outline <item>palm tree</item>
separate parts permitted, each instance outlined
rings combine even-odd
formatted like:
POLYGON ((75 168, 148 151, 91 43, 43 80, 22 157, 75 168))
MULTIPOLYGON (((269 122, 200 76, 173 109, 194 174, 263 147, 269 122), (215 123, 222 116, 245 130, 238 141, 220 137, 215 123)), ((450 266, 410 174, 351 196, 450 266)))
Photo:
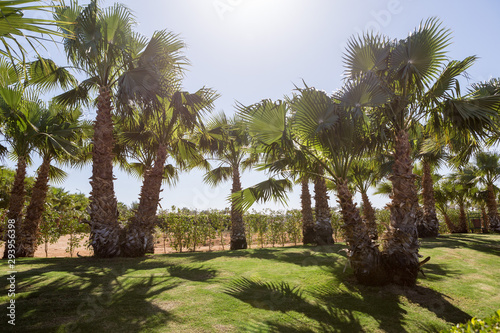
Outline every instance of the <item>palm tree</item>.
POLYGON ((447 225, 448 229, 451 233, 457 233, 457 227, 452 222, 449 216, 448 212, 451 203, 456 201, 457 196, 457 192, 455 190, 455 185, 453 181, 449 178, 443 179, 438 182, 434 190, 434 195, 436 207, 442 215, 444 219, 445 224, 447 225))
POLYGON ((472 92, 464 96, 459 96, 454 89, 457 85, 456 77, 472 65, 476 58, 469 57, 462 61, 452 61, 447 63, 445 50, 450 42, 450 31, 443 28, 436 18, 432 18, 424 22, 404 39, 396 40, 373 34, 350 39, 344 58, 348 80, 345 88, 338 96, 339 100, 346 105, 373 118, 374 123, 385 125, 390 131, 388 139, 393 142, 394 165, 390 179, 393 185, 392 202, 389 206, 391 211, 391 223, 388 237, 384 245, 387 260, 391 267, 399 267, 394 278, 402 284, 414 285, 419 271, 418 253, 419 247, 418 240, 417 225, 422 216, 418 203, 418 197, 414 181, 409 132, 418 123, 427 119, 433 129, 447 130, 450 137, 467 134, 479 138, 487 138, 491 132, 495 132, 500 98, 490 96, 484 97, 472 92))
POLYGON ((370 140, 367 120, 352 110, 344 108, 334 99, 322 91, 307 87, 303 89, 298 89, 299 93, 289 100, 294 114, 294 123, 299 141, 321 165, 335 183, 344 222, 344 232, 346 241, 349 246, 348 257, 356 278, 362 284, 383 284, 388 282, 390 278, 385 272, 382 263, 381 253, 370 237, 367 226, 362 221, 359 210, 353 202, 352 195, 348 186, 348 178, 351 165, 366 152, 370 140))
POLYGON ((155 33, 149 42, 143 37, 133 33, 133 16, 127 8, 120 4, 104 9, 99 8, 97 0, 92 0, 86 7, 79 6, 77 1, 72 1, 70 5, 56 8, 55 20, 77 22, 73 25, 59 27, 62 32, 76 36, 72 38, 64 38, 64 46, 69 62, 88 77, 73 89, 58 96, 56 101, 66 104, 76 104, 80 102, 88 102, 91 94, 97 91, 97 114, 94 124, 92 159, 93 164, 91 182, 90 210, 91 242, 95 257, 112 257, 121 255, 120 242, 123 231, 118 222, 118 213, 113 181, 113 147, 114 143, 112 109, 113 111, 113 97, 117 96, 126 103, 139 100, 153 106, 169 78, 163 69, 166 64, 179 71, 184 58, 175 51, 170 53, 169 49, 165 47, 174 36, 163 31, 155 33))
POLYGON ((478 152, 475 156, 475 165, 477 169, 477 176, 480 177, 480 181, 487 187, 487 197, 486 204, 488 212, 489 226, 490 231, 500 232, 500 217, 498 213, 495 191, 495 187, 494 183, 500 178, 500 154, 491 152, 478 152))
MULTIPOLYGON (((40 101, 29 85, 37 84, 37 90, 44 90, 53 86, 53 83, 59 82, 63 87, 73 79, 65 70, 60 71, 56 66, 50 68, 59 71, 61 75, 54 74, 52 70, 35 70, 41 60, 37 60, 31 63, 20 66, 16 66, 9 63, 4 59, 0 59, 0 100, 0 117, 3 121, 2 134, 11 148, 11 154, 17 159, 16 174, 10 196, 8 218, 15 220, 16 244, 20 235, 20 231, 25 195, 25 188, 24 181, 26 177, 26 168, 31 162, 31 155, 37 145, 46 134, 41 129, 44 111, 43 107, 44 103, 40 101), (52 84, 48 83, 49 79, 45 81, 40 78, 40 74, 47 75, 52 80, 52 84)), ((7 256, 7 248, 3 256, 7 256)))
POLYGON ((466 209, 468 199, 471 195, 471 191, 475 188, 478 180, 477 175, 477 170, 474 166, 466 165, 455 172, 449 175, 449 179, 454 182, 455 200, 459 207, 459 225, 455 228, 455 232, 460 233, 467 233, 468 229, 466 209))
POLYGON ((332 236, 331 217, 326 184, 322 167, 295 144, 296 134, 292 129, 293 116, 291 114, 290 104, 280 100, 274 102, 270 100, 264 100, 259 103, 246 107, 240 107, 239 111, 240 115, 249 128, 249 132, 255 149, 262 153, 264 162, 260 169, 284 176, 285 178, 278 181, 271 179, 260 184, 261 186, 273 184, 278 185, 275 192, 268 198, 280 199, 280 193, 287 195, 279 190, 290 188, 286 178, 298 179, 301 184, 301 204, 303 235, 303 244, 311 244, 326 245, 335 243, 332 236), (311 205, 311 195, 309 189, 309 183, 310 179, 314 180, 315 204, 316 221, 314 221, 311 205))
MULTIPOLYGON (((240 170, 244 170, 257 162, 258 158, 256 154, 250 154, 248 149, 251 143, 251 139, 241 120, 236 117, 228 118, 223 114, 213 117, 206 127, 206 131, 200 133, 197 140, 198 146, 202 149, 210 156, 210 160, 217 161, 219 165, 205 174, 204 181, 210 185, 215 186, 226 180, 232 179, 232 186, 231 193, 243 195, 242 190, 240 176, 240 170)), ((246 249, 247 245, 243 220, 243 208, 239 205, 236 197, 231 196, 231 233, 230 250, 246 249)))
POLYGON ((304 176, 300 179, 301 185, 301 205, 302 227, 302 244, 316 244, 316 234, 314 228, 314 218, 312 210, 311 201, 311 196, 309 188, 309 181, 308 177, 304 176))
POLYGON ((436 206, 434 192, 434 176, 433 171, 437 168, 441 167, 442 164, 448 157, 445 151, 445 148, 442 142, 436 142, 435 137, 427 137, 427 140, 424 135, 419 141, 419 151, 417 158, 421 160, 422 164, 422 171, 421 182, 423 205, 423 218, 417 225, 418 234, 420 238, 431 237, 437 237, 439 230, 439 222, 436 213, 436 206))
POLYGON ((315 215, 316 219, 314 227, 314 231, 316 236, 316 244, 321 245, 330 245, 334 244, 333 235, 333 230, 331 224, 331 214, 328 199, 326 179, 324 177, 324 168, 320 165, 316 167, 317 175, 314 179, 315 207, 315 215))
POLYGON ((361 194, 363 205, 363 213, 365 222, 369 231, 370 237, 374 240, 378 240, 378 234, 375 211, 367 194, 369 188, 374 186, 379 177, 373 162, 367 159, 361 159, 353 162, 350 172, 350 177, 356 188, 361 194))
POLYGON ((70 111, 53 104, 41 114, 40 121, 36 123, 39 133, 42 133, 41 138, 37 143, 37 149, 42 157, 42 163, 38 170, 37 178, 32 190, 31 199, 26 211, 26 215, 21 225, 20 230, 19 240, 16 244, 16 257, 33 257, 36 250, 39 233, 39 227, 45 207, 45 203, 47 195, 49 176, 53 179, 60 179, 64 177, 64 172, 57 168, 51 166, 51 162, 55 159, 61 162, 69 159, 74 156, 78 148, 74 143, 78 140, 81 145, 85 137, 85 124, 80 121, 81 111, 77 109, 70 111))
POLYGON ((178 166, 185 169, 190 165, 199 165, 205 161, 194 143, 186 138, 195 128, 202 126, 201 117, 205 111, 210 111, 217 96, 213 90, 203 88, 193 94, 177 91, 170 97, 163 100, 163 109, 152 110, 150 115, 145 119, 141 114, 136 117, 132 130, 122 134, 128 146, 133 146, 129 150, 133 157, 139 158, 141 167, 137 169, 143 177, 143 181, 138 206, 133 217, 128 224, 126 230, 126 240, 123 244, 123 251, 125 256, 143 256, 146 250, 151 250, 153 243, 153 233, 156 220, 156 213, 160 199, 161 186, 163 179, 174 180, 177 173, 177 169, 170 165, 164 166, 168 157, 173 158, 178 166))

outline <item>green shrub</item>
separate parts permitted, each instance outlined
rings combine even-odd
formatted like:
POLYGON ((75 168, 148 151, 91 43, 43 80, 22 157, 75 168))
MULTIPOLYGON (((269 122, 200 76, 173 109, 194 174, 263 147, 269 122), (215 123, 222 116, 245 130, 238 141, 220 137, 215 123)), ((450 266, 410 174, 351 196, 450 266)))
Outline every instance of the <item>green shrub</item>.
MULTIPOLYGON (((257 234, 258 245, 262 248, 265 243, 265 238, 267 230, 267 216, 263 214, 258 213, 253 210, 251 214, 245 214, 244 218, 247 235, 249 234, 257 234)), ((247 244, 249 237, 247 236, 247 244)))
POLYGON ((291 210, 286 212, 285 226, 289 241, 297 245, 297 243, 301 241, 302 235, 302 215, 300 210, 291 210))
POLYGON ((464 324, 458 324, 448 330, 441 331, 441 333, 483 333, 500 332, 500 309, 495 314, 490 317, 483 319, 473 318, 464 324))

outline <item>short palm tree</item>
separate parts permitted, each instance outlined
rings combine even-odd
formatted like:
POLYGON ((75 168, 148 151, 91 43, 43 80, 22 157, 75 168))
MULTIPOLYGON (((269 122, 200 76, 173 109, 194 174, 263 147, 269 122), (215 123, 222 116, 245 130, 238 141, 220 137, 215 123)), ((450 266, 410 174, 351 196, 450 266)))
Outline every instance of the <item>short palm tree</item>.
MULTIPOLYGON (((251 139, 245 127, 237 117, 228 118, 223 114, 219 114, 211 119, 206 125, 206 129, 198 134, 197 145, 206 152, 210 160, 217 162, 218 166, 205 174, 204 181, 210 185, 215 186, 226 180, 232 179, 231 194, 240 193, 242 189, 240 172, 249 168, 259 160, 257 154, 251 154, 249 150, 251 139)), ((231 233, 230 250, 247 249, 247 244, 243 219, 242 207, 237 204, 237 198, 230 196, 231 208, 231 233)))
POLYGON ((16 244, 16 257, 33 257, 37 247, 39 232, 39 228, 43 213, 45 209, 45 204, 48 188, 49 176, 52 180, 64 177, 64 172, 50 165, 53 160, 61 162, 67 161, 76 155, 78 149, 77 142, 81 145, 86 135, 85 130, 91 126, 80 121, 81 111, 77 109, 69 111, 56 105, 52 104, 49 108, 42 113, 40 119, 36 124, 38 132, 41 136, 36 145, 36 149, 42 157, 42 163, 38 169, 36 181, 32 189, 31 199, 26 211, 26 215, 19 230, 20 234, 19 240, 16 244))
POLYGON ((459 227, 452 223, 451 219, 449 216, 448 212, 452 203, 456 202, 457 194, 453 180, 449 178, 445 178, 440 180, 436 185, 434 191, 434 195, 436 207, 443 217, 445 223, 448 228, 449 232, 456 233, 459 227))
POLYGON ((161 186, 164 179, 173 180, 178 172, 173 165, 165 165, 168 157, 173 158, 178 167, 185 169, 191 165, 201 165, 204 161, 194 142, 190 141, 188 137, 196 128, 202 127, 202 116, 205 111, 210 111, 217 96, 214 91, 204 88, 193 94, 177 91, 170 97, 163 99, 163 107, 150 111, 149 115, 136 114, 135 119, 124 119, 128 122, 136 121, 128 131, 120 135, 130 148, 128 150, 133 158, 138 158, 140 167, 136 169, 143 178, 138 206, 133 217, 129 222, 126 229, 126 240, 122 245, 124 256, 143 256, 146 250, 151 250, 153 242, 153 234, 156 218, 156 213, 160 199, 161 186))
POLYGON ((358 282, 365 284, 384 284, 390 280, 382 264, 381 253, 370 237, 367 226, 362 221, 359 210, 353 202, 352 195, 348 186, 349 171, 353 163, 361 158, 369 146, 370 137, 368 129, 368 120, 354 110, 345 108, 336 100, 322 91, 307 87, 301 90, 289 101, 294 112, 294 123, 299 141, 321 165, 335 183, 344 222, 344 234, 349 248, 348 257, 358 282))
POLYGON ((423 205, 423 218, 417 225, 418 234, 420 238, 431 237, 437 237, 439 230, 439 223, 436 212, 436 206, 434 192, 434 180, 433 171, 437 168, 441 167, 447 158, 447 155, 443 145, 435 141, 434 138, 428 138, 422 137, 420 141, 422 146, 417 157, 422 163, 422 173, 421 182, 423 205))
POLYGON ((286 177, 300 180, 301 186, 301 205, 303 237, 303 244, 333 244, 333 240, 330 219, 330 211, 326 186, 321 169, 321 165, 317 163, 294 143, 295 135, 291 125, 293 119, 289 102, 265 100, 247 107, 240 107, 239 114, 245 122, 248 127, 253 146, 262 154, 264 162, 260 169, 285 176, 285 178, 275 182, 273 178, 269 180, 269 184, 276 184, 276 192, 268 198, 279 198, 280 188, 284 190, 289 188, 286 177), (309 180, 314 180, 314 186, 316 206, 316 220, 315 222, 311 204, 311 194, 309 190, 309 180))
MULTIPOLYGON (((42 132, 47 115, 44 109, 44 104, 33 91, 29 84, 37 84, 40 91, 40 86, 44 81, 38 76, 41 72, 35 69, 39 60, 32 63, 32 67, 26 64, 17 67, 9 63, 4 59, 0 59, 0 115, 3 122, 2 134, 10 147, 10 153, 17 159, 16 174, 10 196, 8 218, 15 220, 16 237, 21 237, 22 214, 25 197, 25 187, 24 182, 26 175, 26 168, 31 162, 31 155, 47 133, 42 132)), ((52 83, 59 81, 63 86, 73 79, 66 71, 62 71, 62 77, 58 78, 51 72, 43 70, 43 76, 49 74, 50 79, 52 83)), ((7 255, 7 250, 3 255, 7 255)))
POLYGON ((366 158, 364 159, 357 160, 352 163, 350 173, 350 178, 358 191, 360 192, 363 204, 363 213, 365 222, 369 231, 370 237, 374 240, 378 240, 377 222, 376 224, 375 210, 372 205, 367 193, 370 187, 375 185, 379 178, 376 166, 371 159, 366 158))
POLYGON ((476 186, 478 181, 477 170, 474 166, 467 165, 460 168, 455 172, 449 175, 449 179, 454 182, 455 200, 459 207, 459 225, 455 228, 455 232, 460 233, 468 233, 467 215, 466 210, 469 198, 473 190, 476 186))
POLYGON ((497 204, 494 184, 500 177, 500 154, 488 152, 480 152, 475 155, 475 166, 477 169, 477 175, 481 183, 485 185, 487 189, 487 197, 486 204, 488 212, 489 225, 489 229, 494 232, 500 232, 500 217, 498 213, 498 208, 497 204))

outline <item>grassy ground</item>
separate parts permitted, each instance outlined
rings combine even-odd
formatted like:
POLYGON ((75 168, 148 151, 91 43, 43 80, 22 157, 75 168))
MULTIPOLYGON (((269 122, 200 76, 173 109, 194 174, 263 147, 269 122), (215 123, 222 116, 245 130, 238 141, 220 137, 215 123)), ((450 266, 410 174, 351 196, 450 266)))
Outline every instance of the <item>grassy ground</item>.
MULTIPOLYGON (((464 322, 472 316, 488 316, 500 307, 500 235, 469 234, 446 236, 422 241, 421 254, 432 258, 424 267, 425 277, 421 275, 416 288, 389 286, 380 288, 359 286, 353 283, 349 267, 345 270, 346 262, 343 243, 327 248, 303 247, 256 249, 232 252, 191 253, 158 255, 140 259, 122 259, 100 260, 89 258, 22 259, 16 262, 16 332, 293 332, 433 332, 448 327, 451 323, 464 322)), ((6 318, 8 280, 1 278, 0 285, 1 333, 9 330, 6 318)), ((4 273, 9 270, 6 261, 1 261, 0 267, 4 273)))

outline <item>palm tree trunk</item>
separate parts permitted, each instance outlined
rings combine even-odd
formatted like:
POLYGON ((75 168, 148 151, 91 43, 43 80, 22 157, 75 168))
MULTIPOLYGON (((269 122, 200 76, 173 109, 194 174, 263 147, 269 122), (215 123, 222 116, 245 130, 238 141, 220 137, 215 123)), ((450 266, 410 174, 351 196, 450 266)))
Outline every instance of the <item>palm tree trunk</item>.
POLYGON ((465 211, 465 205, 463 201, 464 200, 460 200, 459 205, 459 225, 457 229, 456 228, 456 233, 468 233, 467 218, 465 211))
POLYGON ((489 231, 489 217, 486 211, 484 204, 482 205, 481 206, 482 224, 482 232, 484 233, 488 233, 489 231))
POLYGON ((417 224, 418 236, 422 238, 429 237, 434 237, 438 236, 439 227, 439 223, 437 218, 435 201, 432 176, 430 164, 424 160, 423 165, 422 187, 423 189, 422 193, 423 197, 423 208, 424 214, 422 223, 417 224))
MULTIPOLYGON (((230 247, 231 250, 246 249, 247 245, 245 233, 245 228, 243 220, 243 215, 241 210, 237 209, 233 201, 231 204, 231 224, 230 247)), ((241 190, 240 176, 238 167, 234 166, 232 168, 233 174, 232 178, 233 182, 232 187, 232 192, 233 194, 241 190)))
POLYGON ((447 213, 443 213, 444 219, 447 226, 451 234, 452 233, 456 233, 456 227, 452 222, 448 214, 447 213))
MULTIPOLYGON (((14 221, 14 231, 15 229, 14 239, 16 244, 20 241, 21 237, 20 231, 21 227, 22 217, 22 212, 24 204, 25 196, 25 187, 24 183, 26 175, 26 169, 27 165, 24 157, 20 156, 18 159, 16 170, 16 173, 10 195, 9 206, 7 215, 8 221, 14 221)), ((5 240, 5 247, 3 257, 3 259, 8 259, 8 254, 7 238, 8 234, 5 232, 4 242, 5 240)))
POLYGON ((32 192, 30 203, 27 209, 26 216, 21 226, 21 237, 20 241, 16 246, 16 257, 33 257, 38 245, 37 242, 39 235, 39 227, 45 207, 45 203, 48 190, 49 173, 50 169, 51 158, 45 156, 41 165, 38 171, 37 179, 34 185, 32 192))
POLYGON ((150 170, 146 171, 141 189, 139 204, 135 214, 126 229, 126 241, 122 244, 123 256, 139 257, 150 251, 152 246, 154 252, 154 241, 153 236, 157 210, 159 202, 165 162, 167 157, 167 148, 163 145, 159 145, 154 165, 150 170))
POLYGON ((390 178, 393 186, 393 190, 391 195, 392 201, 389 205, 391 213, 389 230, 385 236, 383 256, 389 275, 392 275, 395 283, 397 284, 415 286, 419 267, 418 254, 419 246, 417 228, 417 222, 421 217, 421 209, 419 208, 417 192, 415 186, 415 175, 412 173, 413 165, 410 155, 410 146, 408 133, 404 130, 400 130, 396 135, 395 140, 395 147, 393 173, 390 178))
POLYGON ((92 175, 90 183, 92 188, 90 199, 90 244, 93 248, 95 257, 103 258, 121 256, 120 243, 120 239, 123 238, 123 230, 118 222, 118 218, 117 201, 114 190, 113 163, 112 165, 113 156, 112 152, 114 140, 113 137, 113 127, 111 99, 109 88, 105 87, 101 87, 99 91, 97 116, 94 125, 93 148, 92 154, 93 160, 93 164, 92 175))
POLYGON ((494 232, 500 232, 500 217, 499 217, 497 205, 495 197, 495 193, 494 189, 493 184, 489 184, 487 188, 488 189, 487 196, 487 206, 489 222, 489 230, 490 230, 494 232))
POLYGON ((315 244, 316 240, 316 236, 314 228, 314 222, 311 204, 311 195, 309 189, 309 180, 305 177, 301 182, 302 187, 301 192, 301 202, 302 224, 303 238, 302 240, 303 244, 315 244))
MULTIPOLYGON (((330 245, 334 244, 333 235, 333 230, 331 224, 331 214, 329 205, 328 201, 329 197, 327 194, 326 180, 322 177, 318 176, 314 182, 315 198, 315 202, 316 222, 314 227, 316 235, 316 243, 319 245, 330 245)), ((319 174, 322 175, 323 173, 323 169, 319 167, 319 174)))
POLYGON ((390 275, 387 275, 381 263, 381 254, 378 247, 371 238, 367 226, 362 220, 358 209, 352 201, 352 195, 350 192, 346 181, 341 181, 337 186, 338 197, 344 222, 343 228, 346 242, 349 247, 348 258, 356 278, 359 283, 367 285, 378 285, 390 283, 390 275))
POLYGON ((369 235, 372 240, 377 240, 378 238, 378 233, 376 220, 375 211, 368 197, 366 191, 361 193, 363 205, 363 213, 365 221, 368 231, 369 235))

